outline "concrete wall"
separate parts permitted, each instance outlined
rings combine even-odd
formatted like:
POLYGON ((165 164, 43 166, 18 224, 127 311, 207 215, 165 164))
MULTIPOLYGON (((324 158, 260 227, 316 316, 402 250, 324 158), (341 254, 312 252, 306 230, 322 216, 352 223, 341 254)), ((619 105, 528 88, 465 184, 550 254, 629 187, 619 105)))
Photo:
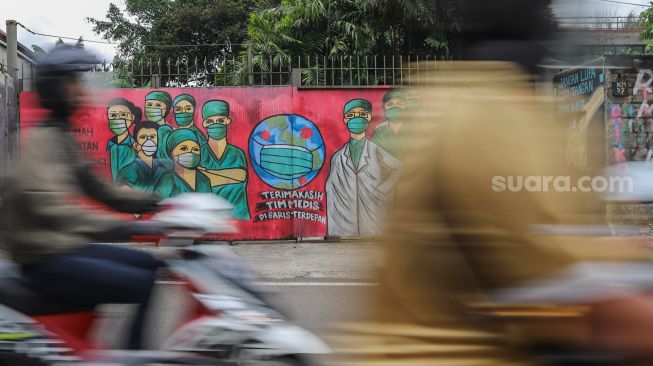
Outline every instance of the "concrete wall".
MULTIPOLYGON (((19 85, 22 85, 22 90, 27 91, 34 90, 33 85, 34 66, 33 61, 29 59, 19 51, 18 64, 18 71, 19 85)), ((0 63, 7 65, 7 50, 5 41, 0 40, 0 63)))

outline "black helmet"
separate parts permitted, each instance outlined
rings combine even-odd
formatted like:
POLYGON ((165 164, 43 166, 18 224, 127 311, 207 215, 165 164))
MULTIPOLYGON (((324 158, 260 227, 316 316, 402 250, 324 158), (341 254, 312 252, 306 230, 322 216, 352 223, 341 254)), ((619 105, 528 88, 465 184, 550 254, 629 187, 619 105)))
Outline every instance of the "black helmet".
POLYGON ((36 86, 42 107, 53 111, 54 114, 59 117, 67 117, 74 112, 76 107, 68 94, 65 83, 72 79, 77 78, 80 73, 89 71, 99 62, 93 55, 86 51, 69 45, 62 45, 55 48, 49 52, 41 59, 37 65, 36 86))

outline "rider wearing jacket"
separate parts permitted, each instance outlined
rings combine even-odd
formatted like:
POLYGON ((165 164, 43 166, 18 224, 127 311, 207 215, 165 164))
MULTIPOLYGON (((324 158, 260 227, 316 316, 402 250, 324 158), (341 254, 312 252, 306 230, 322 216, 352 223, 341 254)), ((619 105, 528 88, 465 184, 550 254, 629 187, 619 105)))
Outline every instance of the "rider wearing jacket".
POLYGON ((123 221, 114 215, 101 213, 78 204, 79 199, 98 201, 119 212, 138 213, 154 211, 157 201, 140 192, 116 188, 95 175, 85 161, 73 136, 69 131, 73 114, 83 102, 84 92, 81 74, 90 70, 97 61, 84 50, 61 45, 48 53, 37 66, 37 85, 41 106, 51 112, 48 119, 31 129, 22 143, 21 157, 15 171, 8 180, 4 194, 7 234, 7 247, 12 259, 20 265, 31 289, 51 302, 92 307, 101 303, 136 303, 141 305, 135 318, 129 341, 129 348, 139 348, 143 321, 159 262, 147 253, 110 245, 87 244, 99 241, 109 242, 128 239, 133 232, 148 233, 156 228, 148 224, 123 221))

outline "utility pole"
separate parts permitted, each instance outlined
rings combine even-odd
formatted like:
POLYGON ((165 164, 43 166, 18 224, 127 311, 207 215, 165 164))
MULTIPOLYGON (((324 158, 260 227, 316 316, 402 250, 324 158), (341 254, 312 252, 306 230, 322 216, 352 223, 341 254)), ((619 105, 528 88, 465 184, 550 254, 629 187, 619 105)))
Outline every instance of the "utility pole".
POLYGON ((19 90, 18 85, 18 64, 17 21, 13 20, 6 20, 7 40, 7 58, 8 74, 12 77, 14 85, 14 89, 17 94, 19 90))

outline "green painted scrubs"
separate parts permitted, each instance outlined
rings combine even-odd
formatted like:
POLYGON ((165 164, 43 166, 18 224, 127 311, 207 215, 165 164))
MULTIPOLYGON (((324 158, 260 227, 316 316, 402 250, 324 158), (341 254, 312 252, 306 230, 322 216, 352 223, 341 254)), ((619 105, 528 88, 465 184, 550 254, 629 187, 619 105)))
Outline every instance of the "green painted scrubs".
POLYGON ((399 134, 397 135, 394 134, 388 125, 382 125, 376 129, 371 138, 372 141, 385 150, 390 153, 393 157, 397 157, 399 153, 399 134))
POLYGON ((350 139, 349 145, 350 143, 349 149, 353 165, 356 170, 358 170, 358 168, 363 149, 364 149, 367 138, 363 138, 359 140, 354 139, 350 139))
POLYGON ((161 178, 167 171, 162 163, 155 158, 151 169, 144 161, 137 157, 132 163, 121 169, 116 180, 117 183, 121 184, 125 184, 133 188, 139 189, 151 193, 154 189, 161 178))
POLYGON ((133 147, 134 141, 132 137, 129 134, 121 143, 117 143, 117 135, 110 139, 107 145, 107 149, 110 154, 111 171, 113 182, 117 182, 118 175, 121 169, 133 162, 137 155, 137 154, 133 147))
MULTIPOLYGON (((202 148, 201 155, 202 159, 200 165, 208 170, 237 169, 243 169, 247 171, 247 164, 244 152, 237 147, 227 144, 226 148, 221 159, 217 158, 207 143, 202 148)), ((246 182, 242 182, 212 187, 212 191, 229 202, 235 207, 232 213, 233 217, 240 220, 249 220, 250 216, 247 199, 246 186, 246 182)))
POLYGON ((171 171, 168 171, 163 174, 154 188, 154 193, 156 193, 158 197, 162 199, 176 196, 183 193, 199 192, 204 193, 211 193, 211 186, 209 178, 199 171, 196 172, 196 189, 194 190, 180 177, 175 173, 171 171))

